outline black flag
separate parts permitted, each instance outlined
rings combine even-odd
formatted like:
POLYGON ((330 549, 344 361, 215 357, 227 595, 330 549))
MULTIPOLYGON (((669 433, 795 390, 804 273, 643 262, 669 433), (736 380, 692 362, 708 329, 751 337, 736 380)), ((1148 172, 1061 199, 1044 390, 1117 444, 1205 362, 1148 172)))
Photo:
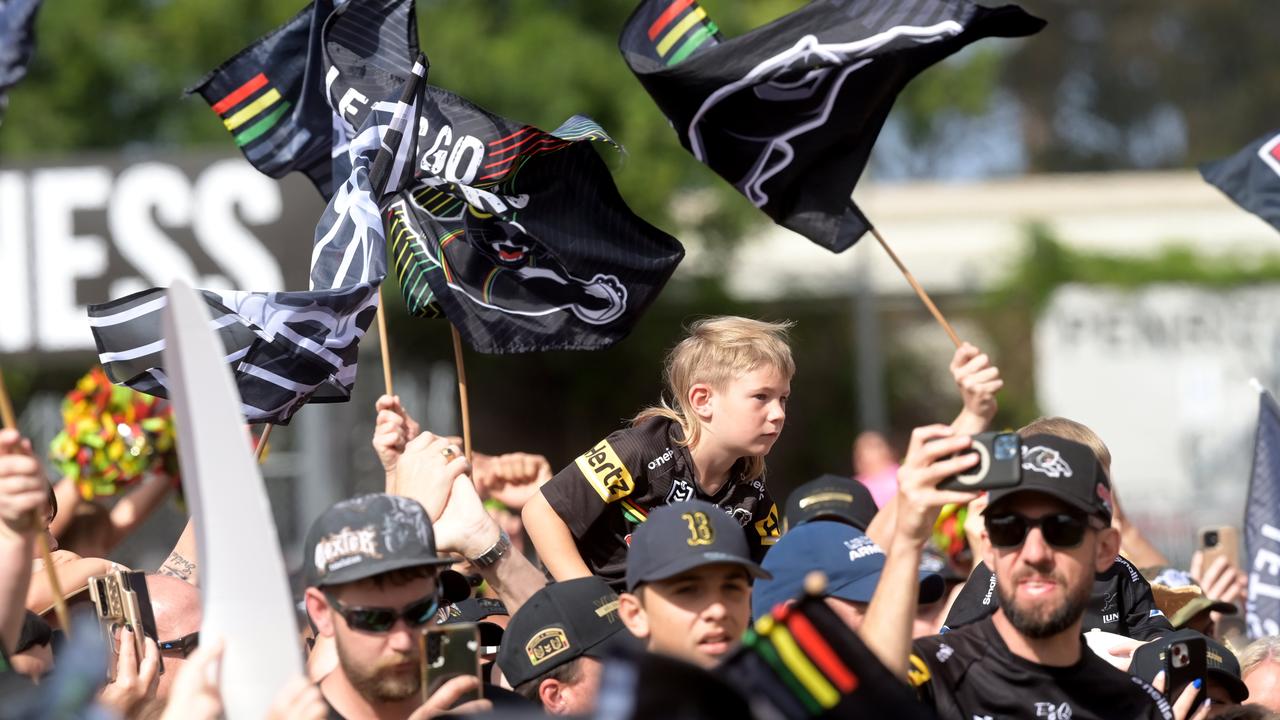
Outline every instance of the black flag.
MULTIPOLYGON (((314 0, 289 21, 267 34, 209 73, 187 92, 198 92, 219 117, 248 161, 269 177, 280 178, 293 171, 303 172, 327 200, 334 191, 333 155, 336 151, 340 157, 346 152, 339 142, 335 151, 335 135, 338 130, 324 92, 324 60, 320 42, 322 28, 333 7, 332 0, 314 0)), ((338 181, 346 178, 339 162, 338 181)))
POLYGON ((697 0, 643 0, 623 27, 619 43, 624 59, 676 130, 682 144, 778 223, 837 253, 854 244, 871 226, 849 197, 898 93, 915 75, 974 41, 988 36, 1019 37, 1037 33, 1046 23, 1011 5, 990 10, 963 0, 880 1, 816 0, 803 8, 742 36, 724 39, 697 0))
POLYGON ((0 121, 7 105, 7 91, 26 75, 28 63, 35 48, 34 26, 36 15, 42 0, 0 0, 0 121))
POLYGON ((609 172, 590 141, 614 144, 595 121, 576 115, 551 133, 492 114, 448 91, 428 86, 419 123, 426 130, 419 140, 418 185, 383 206, 391 257, 411 312, 428 317, 442 311, 475 350, 492 354, 566 349, 587 350, 606 348, 624 337, 660 291, 684 255, 680 242, 636 216, 620 196, 609 172))
POLYGON ((1248 632, 1251 638, 1280 635, 1280 406, 1269 392, 1262 390, 1259 394, 1259 411, 1252 471, 1246 510, 1245 527, 1247 567, 1257 570, 1251 577, 1246 609, 1248 632))
MULTIPOLYGON (((605 165, 589 141, 615 145, 601 127, 587 117, 575 116, 551 133, 491 113, 444 89, 427 86, 422 104, 415 186, 382 204, 390 253, 409 311, 418 316, 446 315, 473 349, 489 353, 605 348, 624 337, 661 289, 684 254, 678 241, 637 217, 622 200, 605 165)), ((360 98, 404 75, 408 66, 401 56, 417 45, 411 3, 400 0, 360 0, 340 7, 325 26, 324 44, 331 67, 329 95, 340 116, 348 116, 338 98, 360 98)))
POLYGON ((1218 188, 1241 207, 1257 215, 1280 231, 1280 130, 1275 130, 1252 143, 1239 152, 1229 157, 1200 165, 1200 171, 1205 180, 1218 188))

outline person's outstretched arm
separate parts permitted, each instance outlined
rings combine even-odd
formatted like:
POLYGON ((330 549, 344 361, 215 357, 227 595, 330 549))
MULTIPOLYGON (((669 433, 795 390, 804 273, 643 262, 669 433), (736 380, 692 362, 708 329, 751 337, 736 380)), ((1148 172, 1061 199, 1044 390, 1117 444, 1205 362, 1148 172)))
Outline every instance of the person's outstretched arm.
POLYGON ((15 430, 0 430, 0 636, 6 655, 14 652, 25 617, 25 602, 30 582, 36 532, 43 532, 43 524, 30 522, 32 517, 44 518, 48 511, 48 487, 29 443, 15 430))
POLYGON ((497 523, 486 511, 468 475, 469 465, 464 457, 452 452, 446 456, 445 449, 452 446, 450 439, 425 432, 408 443, 397 465, 395 483, 402 495, 415 499, 424 507, 432 521, 438 551, 454 553, 472 561, 495 549, 491 563, 483 566, 473 563, 473 567, 492 587, 512 613, 547 582, 529 560, 511 547, 497 523))
POLYGON ((968 503, 977 493, 939 490, 936 485, 944 479, 973 466, 978 458, 972 453, 951 457, 969 446, 971 438, 942 425, 933 425, 915 429, 912 434, 908 453, 898 474, 897 519, 890 544, 884 547, 887 555, 884 568, 859 633, 863 641, 884 665, 900 677, 906 678, 919 590, 919 566, 923 547, 929 536, 941 508, 948 503, 968 503))
MULTIPOLYGON (((957 433, 971 435, 987 431, 998 409, 995 395, 1004 386, 998 368, 992 364, 988 355, 975 346, 966 342, 956 349, 950 364, 950 369, 964 405, 949 427, 957 433)), ((892 541, 897 513, 898 498, 896 494, 884 507, 880 508, 866 530, 866 535, 886 549, 892 541)))

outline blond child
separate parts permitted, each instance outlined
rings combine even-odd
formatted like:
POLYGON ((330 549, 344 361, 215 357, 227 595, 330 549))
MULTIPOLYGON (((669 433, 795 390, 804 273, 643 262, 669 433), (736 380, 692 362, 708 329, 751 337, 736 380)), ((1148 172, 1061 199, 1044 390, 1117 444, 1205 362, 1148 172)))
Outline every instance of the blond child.
POLYGON ((557 580, 597 574, 619 590, 623 584, 630 535, 656 506, 696 499, 711 502, 742 525, 754 559, 758 561, 779 536, 778 510, 765 485, 765 458, 783 430, 791 381, 795 370, 787 335, 791 323, 772 323, 738 317, 713 317, 693 323, 686 338, 668 354, 665 371, 667 389, 673 401, 641 411, 629 426, 599 441, 545 484, 523 509, 524 523, 546 567, 557 580))

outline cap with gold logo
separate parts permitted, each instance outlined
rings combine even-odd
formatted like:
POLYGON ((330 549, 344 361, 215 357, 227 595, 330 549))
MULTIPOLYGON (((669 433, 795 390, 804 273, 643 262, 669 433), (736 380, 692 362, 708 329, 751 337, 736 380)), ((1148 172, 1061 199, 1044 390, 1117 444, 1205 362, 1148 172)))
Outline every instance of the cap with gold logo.
POLYGON ((653 510, 644 524, 637 528, 633 534, 627 558, 626 587, 629 593, 642 583, 667 579, 701 566, 719 564, 740 565, 754 578, 771 578, 770 574, 753 561, 745 533, 743 526, 721 508, 700 499, 662 506, 653 510))
POLYGON ((580 656, 602 657, 609 647, 632 639, 617 614, 618 597, 601 578, 593 576, 550 584, 533 595, 512 617, 503 636, 496 662, 513 688, 538 677, 580 656))

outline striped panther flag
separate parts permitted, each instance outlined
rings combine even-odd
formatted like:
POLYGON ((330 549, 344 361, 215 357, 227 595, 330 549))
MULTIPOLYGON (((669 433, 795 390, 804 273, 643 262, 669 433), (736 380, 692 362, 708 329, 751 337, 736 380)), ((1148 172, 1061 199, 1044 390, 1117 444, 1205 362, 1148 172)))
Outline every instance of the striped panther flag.
MULTIPOLYGON (((411 177, 416 135, 417 105, 426 73, 425 60, 418 59, 398 101, 374 103, 363 128, 350 143, 352 173, 333 196, 317 228, 311 291, 275 293, 200 291, 212 315, 211 325, 222 341, 239 390, 246 421, 284 424, 306 402, 339 402, 348 400, 355 380, 359 342, 375 317, 379 285, 386 273, 385 246, 378 203, 383 194, 398 191, 411 177)), ((161 317, 166 301, 164 289, 156 288, 88 308, 89 320, 104 368, 111 380, 148 394, 165 397, 167 376, 161 364, 164 345, 161 317)))

